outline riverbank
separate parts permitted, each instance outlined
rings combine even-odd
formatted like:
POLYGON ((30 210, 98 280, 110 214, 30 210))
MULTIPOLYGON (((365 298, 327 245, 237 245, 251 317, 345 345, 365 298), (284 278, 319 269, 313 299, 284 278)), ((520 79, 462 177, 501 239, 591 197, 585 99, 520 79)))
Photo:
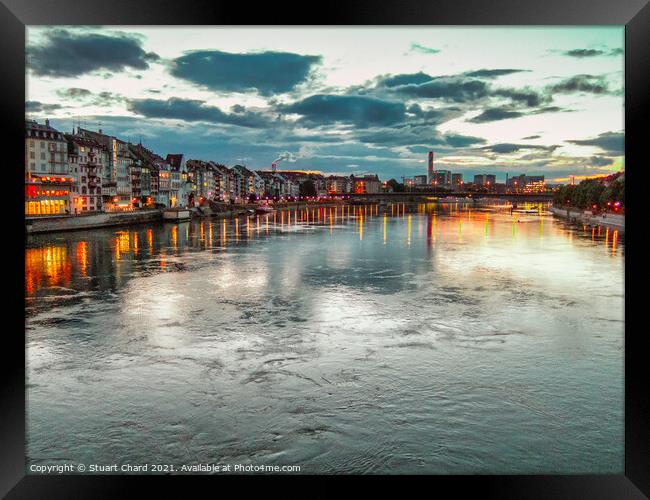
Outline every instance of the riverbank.
MULTIPOLYGON (((152 209, 150 210, 139 210, 131 212, 107 213, 100 213, 46 217, 32 217, 26 218, 26 234, 34 234, 64 232, 108 227, 127 226, 151 222, 163 222, 165 209, 152 209)), ((192 213, 192 217, 225 219, 247 215, 249 210, 254 210, 259 206, 255 204, 240 204, 228 210, 215 211, 208 206, 189 209, 192 213)), ((306 208, 342 206, 342 203, 323 203, 291 202, 273 207, 279 210, 301 210, 306 208)))
POLYGON ((618 214, 600 214, 594 215, 590 212, 581 210, 575 208, 555 207, 550 207, 550 211, 555 215, 576 223, 584 224, 592 226, 600 226, 618 230, 624 233, 625 227, 625 216, 618 214))
POLYGON ((82 230, 106 227, 138 224, 162 220, 163 209, 153 209, 149 210, 140 210, 132 212, 124 212, 112 213, 106 212, 83 215, 74 215, 47 217, 30 217, 25 220, 26 234, 33 234, 82 230))

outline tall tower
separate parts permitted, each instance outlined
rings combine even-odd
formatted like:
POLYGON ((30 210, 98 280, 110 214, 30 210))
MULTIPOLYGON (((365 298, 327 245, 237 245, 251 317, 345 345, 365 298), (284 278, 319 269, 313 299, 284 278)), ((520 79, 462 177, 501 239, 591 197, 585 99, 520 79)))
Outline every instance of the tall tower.
POLYGON ((433 168, 434 152, 429 150, 428 155, 428 161, 427 180, 427 184, 431 184, 433 180, 433 168))

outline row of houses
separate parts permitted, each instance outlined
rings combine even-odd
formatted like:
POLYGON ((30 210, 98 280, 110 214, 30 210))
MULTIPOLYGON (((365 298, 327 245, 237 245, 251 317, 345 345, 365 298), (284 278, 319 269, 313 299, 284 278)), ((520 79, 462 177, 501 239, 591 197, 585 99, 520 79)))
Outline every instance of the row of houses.
POLYGON ((254 170, 242 165, 227 167, 220 163, 195 159, 186 160, 182 153, 169 153, 164 158, 140 144, 134 144, 104 133, 78 127, 70 134, 57 131, 46 119, 44 124, 26 120, 25 151, 25 215, 44 215, 81 214, 100 211, 121 211, 147 207, 193 207, 210 201, 237 203, 263 198, 287 198, 352 193, 379 193, 383 185, 376 175, 354 176, 327 176, 315 171, 297 171, 254 170))

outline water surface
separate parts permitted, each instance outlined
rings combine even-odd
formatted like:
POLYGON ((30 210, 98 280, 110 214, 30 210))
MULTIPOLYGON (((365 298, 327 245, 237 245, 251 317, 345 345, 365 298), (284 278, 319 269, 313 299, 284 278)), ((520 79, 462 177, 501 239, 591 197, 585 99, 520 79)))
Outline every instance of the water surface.
POLYGON ((26 248, 27 330, 27 451, 29 464, 112 463, 300 465, 303 473, 623 473, 623 237, 613 230, 570 226, 547 215, 514 213, 499 207, 469 208, 459 205, 395 206, 377 206, 301 210, 233 221, 209 220, 32 236, 26 248))

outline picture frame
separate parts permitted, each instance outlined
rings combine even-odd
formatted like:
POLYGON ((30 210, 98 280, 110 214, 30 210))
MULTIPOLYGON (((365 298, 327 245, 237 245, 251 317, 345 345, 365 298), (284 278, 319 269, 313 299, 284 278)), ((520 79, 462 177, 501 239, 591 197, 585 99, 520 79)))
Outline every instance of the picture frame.
MULTIPOLYGON (((24 327, 24 270, 13 262, 24 262, 24 248, 15 236, 24 230, 22 201, 13 199, 24 196, 18 178, 20 170, 11 166, 23 162, 25 79, 25 27, 29 25, 311 25, 490 25, 494 26, 535 25, 625 25, 625 161, 632 165, 628 196, 625 267, 626 290, 640 289, 643 272, 640 223, 641 147, 648 140, 642 136, 648 118, 650 78, 650 7, 647 0, 588 0, 535 2, 531 0, 386 1, 381 3, 357 0, 325 7, 307 15, 307 5, 295 8, 274 3, 256 6, 197 0, 174 1, 128 0, 74 2, 69 0, 2 0, 0 37, 2 41, 4 69, 1 79, 5 127, 4 141, 10 154, 4 173, 11 187, 7 201, 10 208, 6 221, 10 243, 10 278, 5 287, 5 309, 11 320, 5 329, 0 426, 1 460, 0 493, 8 498, 40 498, 115 497, 124 494, 141 481, 151 484, 155 479, 130 476, 39 476, 25 475, 25 337, 20 335, 24 327)), ((641 325, 640 310, 632 305, 632 299, 626 294, 625 321, 625 474, 608 476, 434 476, 407 478, 430 490, 443 485, 457 492, 481 491, 481 495, 493 498, 646 498, 650 495, 650 396, 646 356, 648 352, 644 329, 641 325)), ((300 488, 311 488, 310 477, 284 477, 299 484, 300 488)), ((167 477, 157 477, 158 486, 168 487, 167 477)), ((374 478, 377 485, 383 488, 383 478, 374 478)), ((239 478, 218 478, 229 482, 239 478)))

